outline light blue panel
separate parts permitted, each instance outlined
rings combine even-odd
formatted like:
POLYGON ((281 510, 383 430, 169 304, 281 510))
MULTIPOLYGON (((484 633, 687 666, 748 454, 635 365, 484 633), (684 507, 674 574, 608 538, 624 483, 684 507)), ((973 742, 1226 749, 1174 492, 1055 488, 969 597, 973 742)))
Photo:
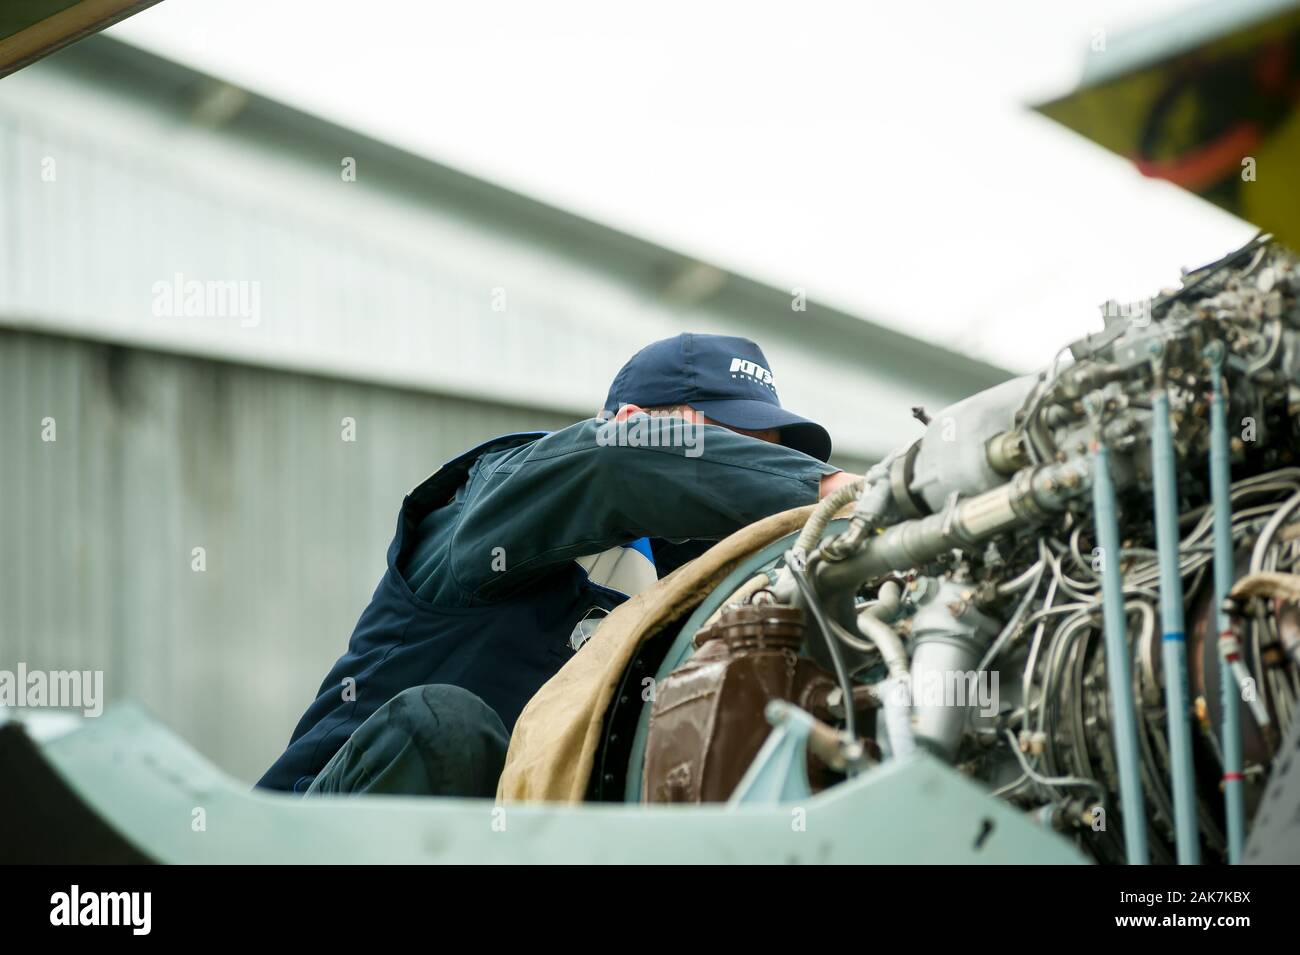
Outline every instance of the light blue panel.
POLYGON ((56 769, 100 815, 147 855, 164 862, 215 863, 898 863, 1073 864, 1085 861, 1071 845, 938 762, 924 756, 884 766, 795 806, 727 809, 721 806, 511 805, 501 809, 491 801, 377 796, 307 801, 288 795, 252 793, 220 772, 136 707, 122 707, 43 747, 56 769), (191 829, 196 807, 205 810, 206 831, 191 829))

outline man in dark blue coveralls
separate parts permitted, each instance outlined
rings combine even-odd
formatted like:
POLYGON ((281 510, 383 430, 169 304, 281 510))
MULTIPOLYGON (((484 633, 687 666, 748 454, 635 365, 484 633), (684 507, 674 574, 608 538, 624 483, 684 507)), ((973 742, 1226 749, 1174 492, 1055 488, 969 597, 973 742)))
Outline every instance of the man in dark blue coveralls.
POLYGON ((412 492, 403 503, 384 575, 349 642, 294 731, 288 747, 257 785, 309 795, 352 792, 493 797, 513 725, 527 701, 574 653, 596 619, 713 543, 760 518, 815 501, 855 478, 827 464, 832 445, 825 428, 782 409, 767 361, 756 344, 743 338, 687 333, 644 347, 617 373, 601 415, 550 434, 528 433, 495 438, 452 460, 412 492))

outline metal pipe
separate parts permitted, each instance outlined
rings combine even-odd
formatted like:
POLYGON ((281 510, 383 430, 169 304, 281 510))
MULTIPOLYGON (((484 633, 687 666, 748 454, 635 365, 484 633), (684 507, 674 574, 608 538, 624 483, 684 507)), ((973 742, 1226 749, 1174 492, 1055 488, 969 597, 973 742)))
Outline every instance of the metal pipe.
POLYGON ((1121 574, 1119 561, 1120 543, 1114 486, 1109 468, 1109 450, 1100 444, 1093 457, 1093 490, 1094 520, 1102 564, 1103 621, 1109 693, 1113 713, 1114 731, 1126 854, 1129 864, 1144 865, 1149 863, 1146 814, 1139 764, 1137 729, 1121 574))
POLYGON ((1069 501, 1086 493, 1089 478, 1087 462, 1082 458, 1021 470, 1008 484, 965 500, 954 500, 940 513, 894 524, 880 534, 864 541, 857 551, 838 561, 821 561, 815 568, 820 593, 852 592, 865 580, 923 565, 951 548, 967 547, 1019 525, 1040 523, 1065 508, 1069 501))
POLYGON ((1173 443, 1168 390, 1162 389, 1153 394, 1151 447, 1157 547, 1160 576, 1160 599, 1162 631, 1162 652, 1168 736, 1171 761, 1177 857, 1179 864, 1198 864, 1200 853, 1188 696, 1182 578, 1180 567, 1176 461, 1173 443))
POLYGON ((1223 783, 1230 864, 1240 863, 1245 837, 1244 788, 1240 695, 1222 639, 1223 634, 1233 635, 1224 607, 1236 573, 1232 538, 1231 487, 1229 447, 1220 360, 1215 360, 1213 368, 1213 390, 1210 409, 1211 427, 1210 471, 1213 513, 1215 602, 1217 610, 1218 652, 1220 667, 1222 721, 1223 783))

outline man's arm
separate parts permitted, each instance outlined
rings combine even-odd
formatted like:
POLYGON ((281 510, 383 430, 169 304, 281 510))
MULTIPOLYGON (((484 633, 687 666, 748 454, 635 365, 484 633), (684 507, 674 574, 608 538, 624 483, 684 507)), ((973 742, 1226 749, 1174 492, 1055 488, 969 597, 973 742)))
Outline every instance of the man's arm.
POLYGON ((479 473, 471 480, 461 517, 452 534, 450 564, 457 587, 477 600, 503 596, 556 565, 643 537, 717 540, 767 515, 814 502, 855 477, 796 451, 710 425, 693 425, 678 419, 656 419, 660 446, 635 446, 627 441, 602 442, 601 423, 591 419, 559 431, 523 448, 487 458, 479 473))

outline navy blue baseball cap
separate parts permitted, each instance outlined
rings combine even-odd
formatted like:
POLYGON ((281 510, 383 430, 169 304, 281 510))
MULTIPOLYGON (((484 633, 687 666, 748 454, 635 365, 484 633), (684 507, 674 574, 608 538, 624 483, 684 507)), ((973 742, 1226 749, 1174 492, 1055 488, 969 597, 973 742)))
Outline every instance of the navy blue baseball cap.
POLYGON ((616 375, 605 402, 604 411, 612 416, 626 403, 651 408, 686 404, 722 425, 743 430, 780 429, 779 443, 827 462, 833 445, 825 428, 782 408, 769 365, 759 346, 745 338, 721 335, 684 333, 672 338, 655 342, 639 350, 616 375))

